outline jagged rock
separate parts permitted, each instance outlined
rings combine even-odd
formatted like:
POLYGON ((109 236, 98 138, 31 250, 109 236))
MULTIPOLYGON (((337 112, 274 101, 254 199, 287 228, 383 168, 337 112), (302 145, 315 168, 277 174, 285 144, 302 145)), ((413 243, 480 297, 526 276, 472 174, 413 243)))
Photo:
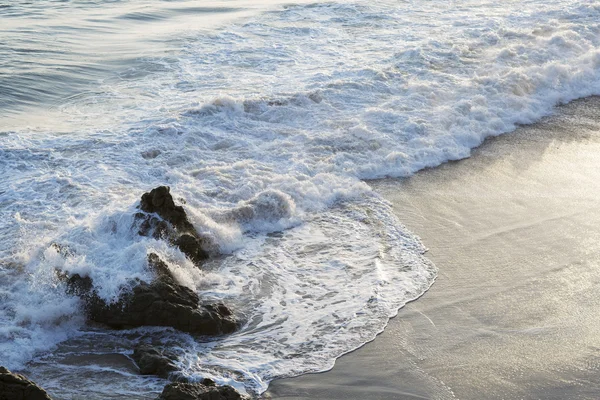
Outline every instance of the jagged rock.
POLYGON ((158 240, 166 239, 169 240, 171 236, 176 236, 173 229, 169 227, 169 224, 165 221, 156 217, 143 213, 136 213, 135 216, 136 221, 139 221, 139 227, 138 234, 142 236, 150 236, 158 240))
POLYGON ((142 195, 140 205, 140 209, 148 213, 155 213, 168 222, 177 230, 181 232, 191 231, 195 230, 189 221, 183 207, 175 205, 174 201, 170 193, 170 188, 167 186, 160 186, 142 195))
MULTIPOLYGON (((143 326, 167 326, 190 333, 205 335, 215 335, 234 332, 237 328, 237 323, 230 310, 224 304, 201 305, 199 297, 190 289, 177 283, 166 264, 155 254, 150 254, 148 258, 149 266, 155 273, 156 278, 150 283, 138 280, 130 282, 130 290, 126 290, 115 302, 108 303, 98 296, 91 278, 76 274, 69 276, 58 273, 67 282, 67 291, 84 299, 86 312, 89 320, 105 324, 114 328, 125 328, 143 326)), ((164 239, 176 246, 196 264, 208 257, 207 247, 208 239, 201 236, 189 221, 183 207, 176 205, 168 187, 162 186, 143 194, 139 207, 142 212, 136 214, 140 234, 153 236, 158 239, 164 239)))
POLYGON ((156 279, 160 281, 171 282, 175 282, 171 272, 168 267, 166 263, 162 261, 158 255, 154 253, 150 253, 148 256, 148 266, 150 270, 154 272, 156 279))
POLYGON ((217 386, 211 381, 206 379, 201 383, 183 383, 177 382, 166 385, 161 394, 157 400, 244 400, 249 398, 246 396, 242 395, 230 386, 217 386))
POLYGON ((12 373, 7 369, 3 367, 0 367, 0 400, 52 400, 47 393, 33 382, 24 377, 23 375, 12 373))
POLYGON ((203 249, 204 241, 190 234, 184 234, 177 238, 173 243, 196 264, 208 258, 208 252, 203 249))
POLYGON ((234 332, 237 328, 237 323, 230 310, 224 304, 200 305, 200 300, 197 294, 188 288, 175 282, 166 264, 154 253, 148 256, 149 266, 154 270, 157 276, 152 283, 138 281, 132 289, 122 294, 118 301, 108 304, 98 296, 94 289, 90 278, 77 275, 71 276, 67 282, 70 292, 80 296, 86 301, 85 308, 89 319, 118 329, 142 326, 168 326, 189 333, 205 335, 215 335, 234 332))
POLYGON ((149 344, 139 344, 134 350, 132 357, 138 366, 142 375, 154 375, 167 379, 170 373, 177 370, 177 368, 174 362, 177 358, 175 354, 167 351, 163 351, 149 344))
POLYGON ((136 219, 139 224, 139 234, 145 236, 151 236, 157 239, 163 239, 169 241, 172 245, 176 246, 191 260, 197 264, 209 257, 210 240, 200 235, 189 221, 185 212, 182 206, 176 205, 170 192, 170 188, 166 186, 160 186, 142 195, 139 208, 145 213, 136 213, 136 219), (157 217, 152 214, 159 215, 157 217))

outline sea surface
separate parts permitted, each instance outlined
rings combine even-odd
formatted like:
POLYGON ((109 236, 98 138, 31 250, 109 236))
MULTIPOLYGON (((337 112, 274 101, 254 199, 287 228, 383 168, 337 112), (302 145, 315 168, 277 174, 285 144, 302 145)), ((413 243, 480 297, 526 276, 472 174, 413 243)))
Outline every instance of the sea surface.
POLYGON ((385 177, 406 177, 420 170, 465 157, 488 137, 508 133, 552 113, 556 105, 600 93, 600 2, 587 0, 474 1, 390 1, 286 2, 143 0, 60 0, 16 1, 0 0, 0 365, 28 374, 58 399, 154 398, 166 381, 138 375, 129 358, 134 345, 141 341, 160 343, 177 351, 182 374, 193 380, 208 377, 256 396, 265 391, 272 379, 331 369, 336 358, 373 339, 405 303, 422 295, 434 281, 438 269, 424 257, 425 245, 401 224, 386 201, 369 187, 369 180, 385 177), (59 272, 90 275, 104 300, 111 301, 130 288, 131 279, 152 280, 146 259, 152 251, 164 259, 179 282, 195 290, 207 302, 218 300, 230 305, 243 324, 238 333, 218 338, 198 338, 166 328, 145 328, 117 331, 86 325, 79 298, 67 295, 59 272), (211 236, 221 256, 198 269, 177 250, 160 241, 137 235, 131 225, 141 193, 165 184, 184 207, 198 231, 211 236), (242 207, 254 209, 252 214, 240 212, 242 207))

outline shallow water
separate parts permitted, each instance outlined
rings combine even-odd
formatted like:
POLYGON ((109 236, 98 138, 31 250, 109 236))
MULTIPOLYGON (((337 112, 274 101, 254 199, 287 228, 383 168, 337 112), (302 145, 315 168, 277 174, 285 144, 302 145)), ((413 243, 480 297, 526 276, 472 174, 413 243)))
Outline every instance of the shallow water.
POLYGON ((441 269, 434 286, 420 299, 405 306, 377 339, 349 355, 339 358, 331 371, 271 382, 268 393, 275 399, 386 400, 445 399, 597 399, 600 388, 596 378, 598 371, 598 352, 595 345, 600 329, 600 318, 597 313, 600 256, 598 199, 600 195, 599 164, 600 158, 600 97, 590 97, 559 107, 555 115, 531 125, 519 127, 514 133, 486 141, 470 158, 424 171, 404 179, 384 179, 369 183, 391 202, 405 224, 420 235, 429 248, 427 255, 441 269))
POLYGON ((0 8, 0 61, 0 173, 0 272, 1 276, 0 349, 6 367, 26 371, 59 398, 76 398, 78 389, 61 380, 66 371, 89 383, 91 397, 105 398, 107 392, 148 396, 165 382, 136 376, 127 358, 136 339, 178 343, 183 373, 193 378, 210 377, 255 394, 264 391, 273 378, 329 369, 337 357, 374 338, 403 304, 425 292, 435 277, 436 268, 423 257, 424 247, 396 218, 388 205, 363 180, 387 176, 400 177, 447 161, 467 157, 487 136, 503 134, 550 113, 557 104, 600 92, 600 5, 591 1, 533 2, 332 2, 297 4, 175 1, 54 2, 12 3, 0 8), (238 334, 207 341, 159 328, 115 332, 85 326, 78 300, 66 295, 55 270, 90 275, 104 299, 115 299, 132 278, 152 279, 145 260, 149 251, 161 255, 180 282, 199 292, 203 299, 230 303, 245 323, 238 334), (179 252, 163 243, 136 235, 131 228, 138 199, 145 190, 168 184, 198 230, 212 237, 223 257, 198 270, 179 252), (56 251, 55 242, 70 249, 69 257, 56 251), (251 218, 241 208, 253 210, 251 218))

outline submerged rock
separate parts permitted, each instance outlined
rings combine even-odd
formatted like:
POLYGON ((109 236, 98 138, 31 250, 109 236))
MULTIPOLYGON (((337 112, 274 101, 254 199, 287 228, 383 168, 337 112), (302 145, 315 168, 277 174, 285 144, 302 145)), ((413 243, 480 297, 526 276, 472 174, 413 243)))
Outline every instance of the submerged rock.
POLYGON ((78 274, 75 274, 69 277, 64 276, 67 281, 67 293, 70 294, 80 296, 87 296, 93 288, 93 282, 91 278, 86 276, 84 277, 78 274))
POLYGON ((85 307, 88 318, 92 321, 105 324, 111 327, 119 329, 143 326, 168 326, 188 333, 204 335, 215 335, 235 332, 237 328, 237 323, 231 311, 224 304, 201 305, 198 295, 190 289, 175 282, 166 264, 155 254, 150 254, 148 258, 150 267, 156 272, 156 279, 151 283, 137 281, 134 287, 129 291, 121 295, 117 302, 107 303, 97 295, 90 278, 73 275, 68 280, 69 291, 82 297, 86 303, 85 307))
POLYGON ((201 383, 181 383, 177 382, 166 385, 163 391, 157 400, 245 400, 249 397, 242 395, 230 386, 217 386, 211 381, 206 379, 201 383))
POLYGON ((13 373, 4 367, 0 367, 0 400, 52 400, 47 393, 33 382, 22 375, 13 373))
POLYGON ((142 375, 155 375, 167 379, 170 373, 176 371, 178 367, 173 363, 176 359, 176 355, 170 352, 161 350, 158 348, 148 344, 141 344, 135 347, 132 357, 138 366, 142 375))
POLYGON ((136 218, 139 222, 139 234, 145 236, 151 236, 157 239, 164 239, 168 241, 173 245, 178 247, 188 258, 197 264, 209 257, 209 252, 210 242, 209 238, 201 236, 190 222, 182 206, 176 205, 170 192, 170 188, 166 186, 160 186, 142 195, 139 208, 145 213, 136 213, 136 218))

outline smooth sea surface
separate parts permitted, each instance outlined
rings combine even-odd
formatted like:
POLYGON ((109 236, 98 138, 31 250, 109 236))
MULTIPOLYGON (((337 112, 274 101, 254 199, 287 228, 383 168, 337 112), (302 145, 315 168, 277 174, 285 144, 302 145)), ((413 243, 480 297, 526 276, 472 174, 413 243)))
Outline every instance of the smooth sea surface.
POLYGON ((125 1, 0 1, 0 365, 28 374, 58 399, 77 399, 85 386, 87 399, 154 398, 166 381, 139 375, 128 357, 139 341, 160 343, 178 352, 182 374, 191 379, 211 378, 256 396, 264 391, 272 379, 331 369, 336 358, 375 338, 401 306, 423 294, 435 280, 437 268, 423 256, 426 247, 397 219, 388 202, 371 190, 369 179, 408 176, 419 170, 466 157, 486 138, 506 133, 553 113, 554 107, 577 98, 600 94, 600 4, 595 1, 387 1, 373 2, 125 1), (221 301, 231 306, 243 324, 236 334, 215 338, 198 338, 163 327, 114 331, 86 324, 79 299, 66 294, 59 272, 91 276, 100 296, 110 302, 129 289, 131 279, 152 280, 146 260, 150 252, 161 255, 179 282, 197 291, 204 301, 221 301), (198 269, 180 252, 161 241, 138 236, 131 227, 141 193, 165 184, 184 207, 198 231, 211 236, 222 256, 198 269))

